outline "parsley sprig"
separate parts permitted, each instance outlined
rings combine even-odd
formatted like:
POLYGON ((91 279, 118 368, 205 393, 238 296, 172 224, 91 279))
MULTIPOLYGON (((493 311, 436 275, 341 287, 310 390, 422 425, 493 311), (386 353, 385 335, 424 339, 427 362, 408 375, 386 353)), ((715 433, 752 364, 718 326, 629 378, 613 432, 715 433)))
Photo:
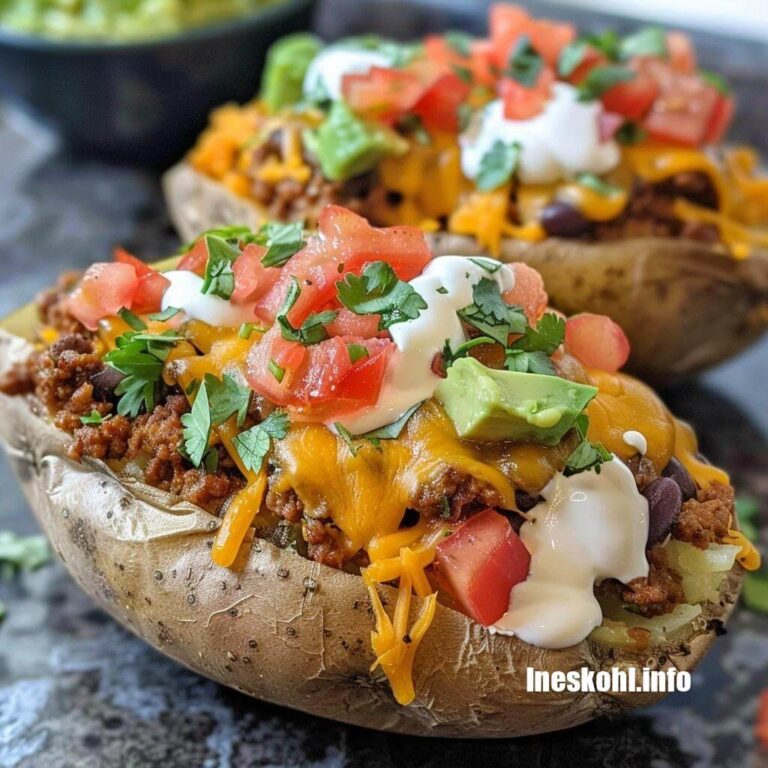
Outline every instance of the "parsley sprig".
POLYGON ((503 346, 507 346, 509 336, 513 333, 520 334, 525 332, 527 325, 525 316, 521 308, 508 305, 503 299, 496 281, 488 278, 482 278, 473 288, 473 304, 458 311, 459 317, 465 322, 478 330, 485 336, 489 337, 503 346))
POLYGON ((428 308, 427 302, 410 284, 399 279, 391 266, 387 262, 377 261, 366 265, 361 275, 348 274, 344 280, 337 283, 337 295, 342 304, 357 315, 380 314, 379 330, 385 330, 397 323, 415 319, 419 316, 421 311, 428 308))
POLYGON ((276 410, 260 423, 241 433, 233 439, 233 443, 246 469, 255 472, 260 471, 265 457, 269 451, 274 440, 282 439, 288 434, 289 420, 287 413, 282 410, 276 410))
POLYGON ((587 437, 589 422, 588 416, 584 412, 576 418, 575 427, 580 443, 568 457, 563 472, 564 476, 569 476, 593 469, 596 473, 600 473, 602 464, 611 460, 614 456, 600 443, 592 443, 587 437))
POLYGON ((519 142, 504 142, 499 138, 481 158, 476 183, 477 188, 482 191, 488 191, 499 188, 510 181, 518 167, 522 146, 519 142))

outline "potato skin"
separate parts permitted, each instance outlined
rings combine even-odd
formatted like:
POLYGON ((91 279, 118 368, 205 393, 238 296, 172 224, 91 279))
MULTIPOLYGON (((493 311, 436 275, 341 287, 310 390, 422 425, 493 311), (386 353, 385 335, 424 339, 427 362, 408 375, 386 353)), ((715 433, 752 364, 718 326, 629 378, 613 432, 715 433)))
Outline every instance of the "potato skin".
MULTIPOLYGON (((633 350, 627 370, 654 384, 667 384, 730 358, 768 330, 768 251, 756 251, 748 260, 736 261, 720 246, 691 240, 647 237, 596 243, 552 238, 539 243, 505 240, 501 256, 504 261, 524 261, 542 273, 552 306, 570 315, 587 311, 609 315, 623 327, 629 338, 633 350)), ((203 230, 224 224, 244 224, 256 228, 267 214, 252 202, 238 197, 182 162, 167 173, 163 183, 172 220, 183 239, 190 240, 203 230)), ((473 238, 437 232, 427 236, 436 255, 476 255, 483 251, 473 238)))
MULTIPOLYGON (((381 672, 369 672, 373 659, 369 638, 374 621, 362 579, 315 563, 259 539, 244 549, 232 571, 212 564, 209 549, 220 519, 144 484, 121 480, 99 461, 72 462, 66 455, 67 436, 37 415, 30 400, 0 394, 0 436, 31 507, 61 560, 79 585, 119 622, 159 650, 197 672, 256 698, 354 725, 407 734, 448 737, 513 737, 569 728, 597 716, 654 703, 664 694, 535 694, 525 692, 526 667, 551 670, 608 669, 614 664, 690 670, 698 663, 716 636, 715 625, 697 629, 687 641, 633 656, 588 642, 560 651, 538 649, 513 638, 493 634, 452 609, 438 604, 435 620, 418 651, 413 669, 417 700, 408 707, 397 705, 381 672)), ((705 618, 724 620, 734 606, 743 572, 737 564, 730 576, 722 605, 706 607, 705 618)), ((29 352, 29 344, 0 329, 0 371, 29 352)), ((391 609, 397 592, 383 587, 381 593, 391 609)))

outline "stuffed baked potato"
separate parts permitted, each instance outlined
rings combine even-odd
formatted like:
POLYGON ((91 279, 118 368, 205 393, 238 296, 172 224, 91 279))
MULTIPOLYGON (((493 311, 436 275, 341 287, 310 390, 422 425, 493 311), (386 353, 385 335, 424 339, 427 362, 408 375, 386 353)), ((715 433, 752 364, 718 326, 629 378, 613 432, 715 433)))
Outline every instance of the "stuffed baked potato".
POLYGON ((489 38, 477 39, 458 33, 430 36, 418 44, 399 44, 369 36, 326 45, 305 35, 282 40, 271 52, 259 99, 245 107, 224 106, 186 159, 166 176, 166 190, 173 221, 186 239, 210 227, 243 222, 255 225, 268 219, 316 221, 319 210, 329 201, 351 207, 379 225, 412 224, 427 230, 436 253, 483 253, 528 262, 542 274, 555 308, 606 313, 622 325, 632 342, 631 370, 661 383, 723 361, 757 338, 768 324, 768 181, 757 177, 754 152, 720 146, 735 106, 722 77, 699 71, 688 37, 652 27, 623 38, 611 32, 578 36, 572 25, 533 19, 516 6, 496 5, 491 12, 489 38))
POLYGON ((6 319, 0 342, 0 434, 35 514, 73 577, 112 615, 155 647, 203 674, 255 697, 357 725, 414 734, 486 737, 523 735, 564 728, 603 713, 651 703, 660 693, 579 694, 526 692, 526 670, 604 670, 616 666, 691 669, 703 656, 735 602, 743 568, 756 568, 760 558, 738 530, 728 477, 699 457, 694 436, 645 385, 618 372, 630 352, 624 334, 608 317, 584 314, 566 320, 550 310, 538 273, 524 264, 457 256, 434 258, 417 228, 375 229, 347 210, 329 206, 320 217, 318 233, 306 240, 300 227, 272 223, 255 232, 242 227, 207 233, 160 271, 122 251, 46 293, 39 302, 6 319))

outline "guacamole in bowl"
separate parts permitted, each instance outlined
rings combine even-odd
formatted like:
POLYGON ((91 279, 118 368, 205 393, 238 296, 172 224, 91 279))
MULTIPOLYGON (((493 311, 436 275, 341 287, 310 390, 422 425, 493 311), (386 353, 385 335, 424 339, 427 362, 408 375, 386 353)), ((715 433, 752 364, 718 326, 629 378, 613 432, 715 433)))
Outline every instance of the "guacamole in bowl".
POLYGON ((237 19, 260 11, 268 6, 280 4, 285 0, 0 0, 0 27, 8 32, 62 40, 131 42, 172 36, 186 31, 237 19))

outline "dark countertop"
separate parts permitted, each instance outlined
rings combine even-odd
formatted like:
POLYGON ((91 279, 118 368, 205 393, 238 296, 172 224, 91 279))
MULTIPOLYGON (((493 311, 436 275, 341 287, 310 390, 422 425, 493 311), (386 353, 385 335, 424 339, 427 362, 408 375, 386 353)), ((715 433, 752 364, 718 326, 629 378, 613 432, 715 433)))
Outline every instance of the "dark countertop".
MULTIPOLYGON (((188 672, 140 642, 113 622, 80 593, 57 562, 0 586, 0 596, 10 611, 0 630, 0 768, 110 768, 157 765, 166 768, 244 768, 250 766, 360 767, 499 765, 554 766, 697 766, 768 766, 768 754, 757 749, 752 733, 758 692, 768 687, 768 618, 739 609, 713 650, 694 674, 691 693, 674 695, 651 709, 542 737, 500 742, 448 742, 389 736, 335 724, 254 701, 188 672)), ((59 270, 103 258, 118 241, 147 259, 161 257, 178 246, 162 206, 157 173, 76 160, 59 151, 53 139, 15 113, 0 108, 0 164, 4 178, 0 200, 0 257, 5 277, 0 283, 0 314, 27 300, 59 270)), ((740 492, 760 498, 764 546, 768 540, 768 338, 763 343, 697 382, 663 394, 674 410, 697 426, 705 453, 730 471, 740 492)), ((30 533, 36 527, 3 459, 0 465, 0 528, 30 533)), ((404 20, 399 12, 370 16, 383 27, 404 20)), ((747 133, 757 135, 756 124, 750 119, 747 133)), ((745 54, 739 46, 739 68, 745 54)))

